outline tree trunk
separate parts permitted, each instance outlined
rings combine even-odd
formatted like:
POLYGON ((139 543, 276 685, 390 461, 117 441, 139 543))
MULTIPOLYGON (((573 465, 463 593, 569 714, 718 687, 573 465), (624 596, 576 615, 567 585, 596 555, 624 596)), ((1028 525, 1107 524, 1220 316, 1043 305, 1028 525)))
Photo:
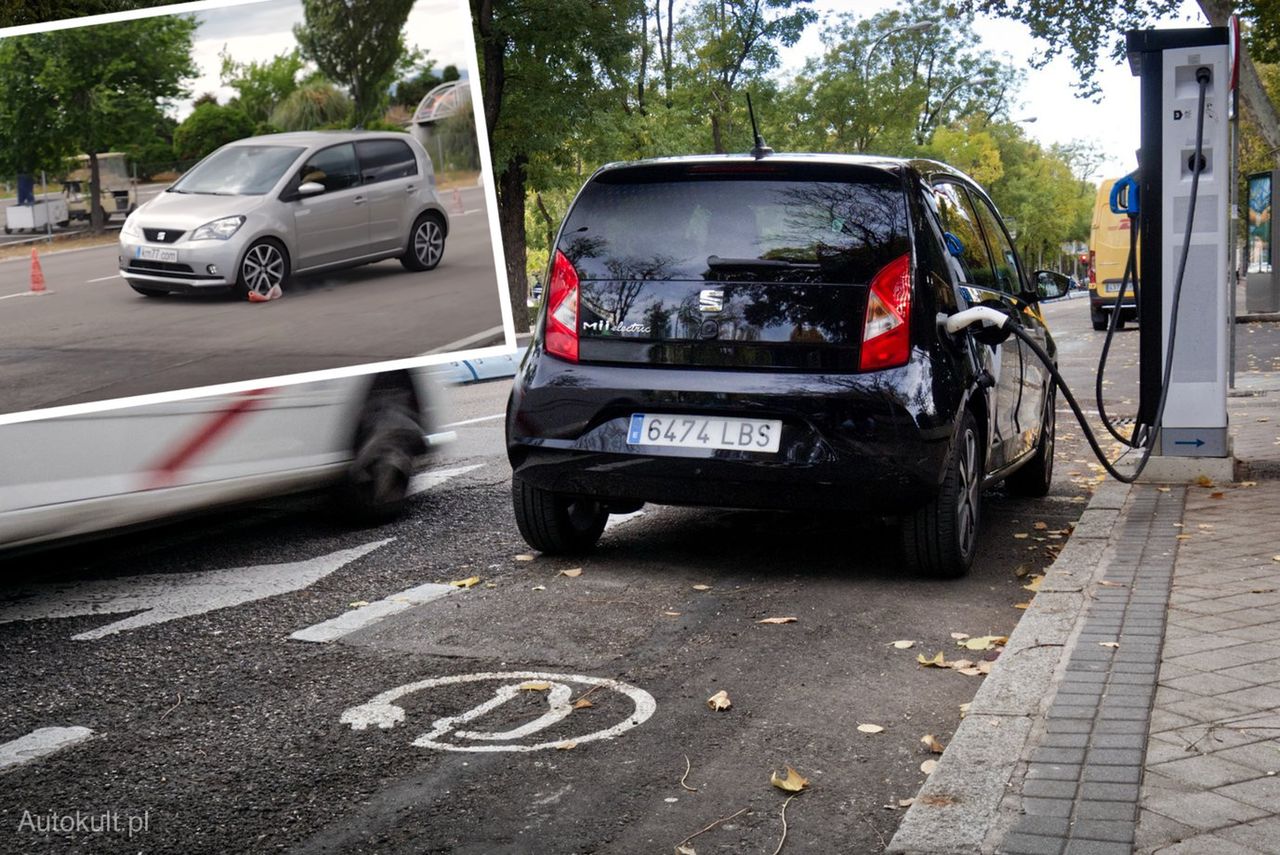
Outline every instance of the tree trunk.
POLYGON ((99 163, 97 152, 92 151, 88 152, 90 169, 90 220, 92 233, 99 234, 104 231, 105 219, 100 202, 100 193, 101 187, 99 163))
POLYGON ((520 155, 513 158, 499 175, 497 190, 498 212, 511 305, 517 334, 527 332, 529 327, 527 308, 527 279, 525 265, 526 236, 525 225, 526 185, 527 181, 526 168, 527 158, 520 155))
POLYGON ((555 223, 547 209, 540 193, 536 193, 535 198, 537 209, 544 222, 546 231, 546 236, 545 243, 549 259, 553 255, 555 248, 555 223))
POLYGON ((713 141, 713 151, 717 154, 722 154, 726 152, 723 146, 722 132, 718 110, 711 113, 711 126, 713 141))
MULTIPOLYGON (((1261 135, 1276 162, 1280 167, 1280 113, 1268 97, 1259 75, 1247 51, 1242 49, 1240 54, 1238 87, 1240 99, 1257 125, 1261 135)), ((1226 26, 1232 11, 1232 0, 1198 0, 1198 4, 1212 26, 1226 26)))

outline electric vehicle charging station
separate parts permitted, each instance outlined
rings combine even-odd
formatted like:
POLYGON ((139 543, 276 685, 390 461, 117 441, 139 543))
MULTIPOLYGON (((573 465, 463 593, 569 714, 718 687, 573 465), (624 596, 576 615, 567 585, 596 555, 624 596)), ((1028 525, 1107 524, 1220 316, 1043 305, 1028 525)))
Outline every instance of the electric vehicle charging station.
POLYGON ((1227 458, 1229 454, 1226 405, 1230 351, 1232 267, 1230 206, 1235 177, 1230 119, 1234 71, 1227 27, 1131 31, 1126 36, 1131 69, 1140 79, 1141 105, 1138 185, 1141 283, 1139 292, 1140 366, 1139 424, 1155 425, 1167 361, 1177 279, 1184 251, 1185 260, 1167 397, 1153 454, 1167 456, 1227 458), (1208 71, 1204 100, 1198 174, 1196 161, 1200 82, 1208 71), (1183 246, 1191 204, 1195 205, 1188 246, 1183 246))

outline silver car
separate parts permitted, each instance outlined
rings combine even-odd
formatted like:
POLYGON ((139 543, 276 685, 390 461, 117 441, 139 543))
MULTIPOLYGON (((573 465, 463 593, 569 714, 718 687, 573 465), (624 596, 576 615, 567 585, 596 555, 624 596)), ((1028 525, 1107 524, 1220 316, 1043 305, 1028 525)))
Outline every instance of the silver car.
POLYGON ((436 195, 431 161, 419 143, 407 134, 358 131, 319 131, 267 135, 240 140, 219 148, 127 218, 120 235, 120 273, 136 292, 148 296, 229 288, 242 297, 253 292, 265 296, 292 276, 395 258, 411 271, 432 270, 441 260, 450 223, 436 195))

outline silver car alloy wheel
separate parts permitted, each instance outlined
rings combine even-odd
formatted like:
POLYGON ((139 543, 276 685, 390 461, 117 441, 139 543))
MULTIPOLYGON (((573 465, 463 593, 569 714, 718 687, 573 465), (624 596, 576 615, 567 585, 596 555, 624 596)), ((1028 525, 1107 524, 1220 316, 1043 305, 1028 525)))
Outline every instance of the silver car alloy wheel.
POLYGON ((283 283, 285 272, 285 263, 283 255, 277 247, 269 243, 260 243, 250 248, 242 263, 242 276, 248 290, 266 296, 272 288, 283 283))
POLYGON ((975 546, 978 521, 979 493, 981 487, 981 474, 978 470, 978 455, 976 434, 972 428, 967 428, 962 435, 958 470, 959 484, 957 503, 957 527, 961 554, 967 557, 975 546))
POLYGON ((438 263, 442 254, 444 240, 442 230, 437 222, 429 217, 422 220, 414 234, 414 250, 416 258, 424 266, 431 267, 438 263))

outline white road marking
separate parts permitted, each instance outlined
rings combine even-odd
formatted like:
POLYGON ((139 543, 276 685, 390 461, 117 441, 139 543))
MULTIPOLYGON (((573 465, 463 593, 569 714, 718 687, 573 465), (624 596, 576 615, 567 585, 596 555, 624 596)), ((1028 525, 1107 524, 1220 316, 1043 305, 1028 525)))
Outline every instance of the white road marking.
POLYGON ((641 509, 630 513, 622 514, 611 514, 608 519, 605 526, 605 532, 627 523, 637 518, 642 516, 646 513, 646 509, 641 509))
POLYGON ((414 476, 409 483, 407 495, 412 496, 441 485, 453 478, 479 468, 484 464, 475 464, 466 466, 429 471, 414 476))
POLYGON ((395 613, 438 599, 460 589, 449 585, 428 583, 406 590, 383 599, 348 611, 336 617, 295 632, 290 635, 292 639, 309 642, 328 643, 357 630, 373 624, 395 613))
POLYGON ((403 696, 429 689, 464 683, 501 681, 492 698, 460 714, 436 719, 430 731, 414 740, 412 745, 446 751, 503 752, 528 752, 613 738, 649 719, 656 710, 656 702, 649 692, 613 679, 539 672, 483 672, 474 674, 434 678, 408 684, 383 692, 364 704, 347 709, 340 717, 340 722, 351 726, 353 730, 364 730, 375 724, 379 729, 388 729, 405 720, 405 709, 392 703, 403 696), (496 741, 523 738, 560 722, 573 712, 569 701, 574 683, 590 687, 610 689, 631 700, 634 710, 627 718, 611 727, 581 736, 569 736, 537 744, 492 744, 496 741), (455 730, 456 725, 470 722, 503 705, 521 693, 521 685, 528 681, 548 682, 547 692, 548 712, 522 726, 498 733, 470 730, 455 730), (485 742, 485 744, 468 744, 440 741, 451 733, 454 739, 485 742))
POLYGON ((0 771, 47 756, 72 745, 85 741, 93 736, 94 732, 89 728, 77 726, 69 727, 47 727, 38 729, 22 737, 0 745, 0 771))
POLYGON ((157 574, 49 585, 18 591, 13 604, 0 609, 0 623, 130 612, 141 613, 73 636, 73 640, 92 640, 124 631, 204 613, 305 588, 348 564, 393 540, 388 538, 304 561, 174 574, 157 574))
POLYGON ((444 428, 461 426, 490 421, 504 418, 504 413, 497 414, 458 421, 440 426, 444 428))
POLYGON ((112 280, 120 279, 121 278, 119 274, 113 274, 113 275, 86 280, 86 284, 88 284, 112 280))
POLYGON ((0 300, 22 297, 35 296, 40 296, 55 293, 51 290, 46 290, 42 292, 34 292, 29 290, 22 292, 1 296, 0 295, 0 300))

